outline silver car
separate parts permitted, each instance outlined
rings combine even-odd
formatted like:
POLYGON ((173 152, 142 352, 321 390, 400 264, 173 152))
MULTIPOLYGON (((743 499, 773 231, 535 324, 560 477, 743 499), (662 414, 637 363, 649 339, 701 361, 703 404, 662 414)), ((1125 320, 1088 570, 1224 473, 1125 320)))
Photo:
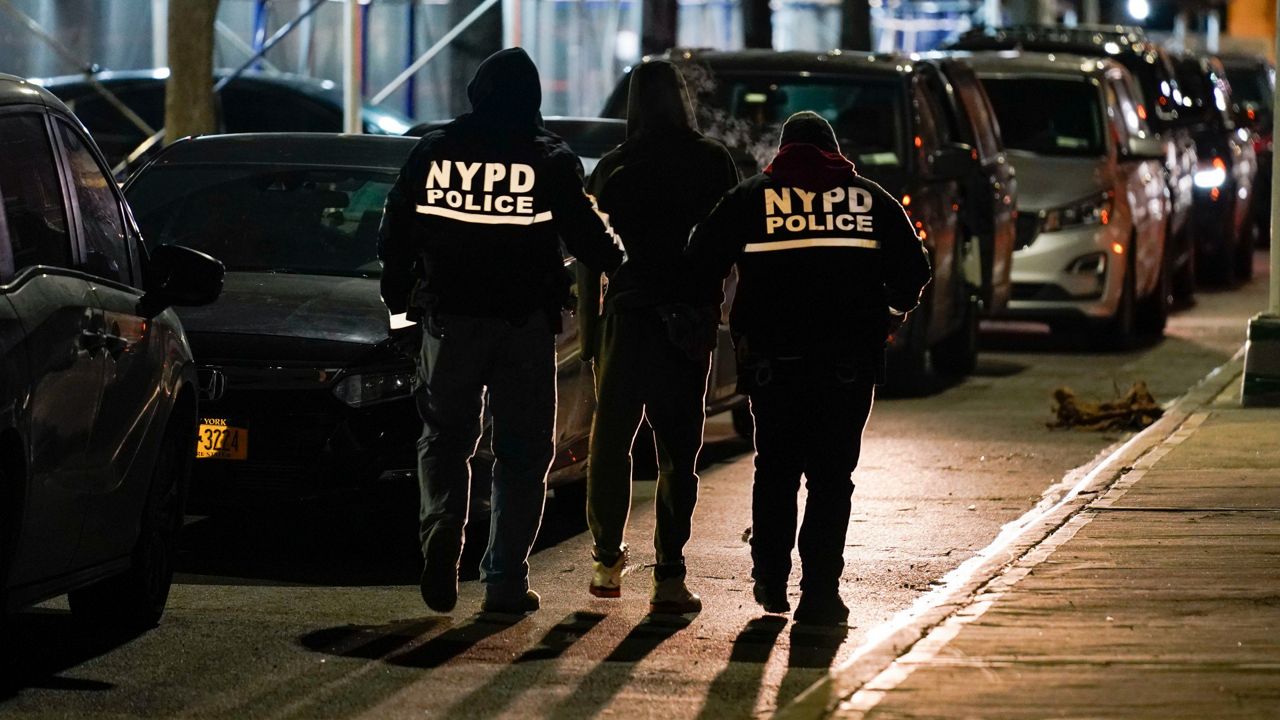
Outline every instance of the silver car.
POLYGON ((1012 262, 1013 296, 1005 316, 1049 322, 1054 329, 1087 327, 1101 344, 1125 348, 1142 332, 1161 333, 1166 317, 1170 274, 1164 266, 1166 229, 1170 210, 1169 192, 1164 177, 1163 148, 1146 123, 1146 112, 1131 74, 1114 61, 1046 53, 993 52, 976 54, 971 62, 988 92, 1019 179, 1019 247, 1012 262))

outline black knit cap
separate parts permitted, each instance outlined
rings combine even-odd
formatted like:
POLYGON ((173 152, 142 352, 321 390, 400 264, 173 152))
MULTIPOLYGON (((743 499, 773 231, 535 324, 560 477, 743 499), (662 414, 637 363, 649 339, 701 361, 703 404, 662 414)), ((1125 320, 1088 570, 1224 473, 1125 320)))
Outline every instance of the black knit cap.
POLYGON ((780 141, 780 147, 795 143, 802 143, 814 145, 827 152, 834 153, 839 153, 840 149, 838 141, 832 128, 825 118, 811 111, 801 111, 790 116, 783 124, 780 141))

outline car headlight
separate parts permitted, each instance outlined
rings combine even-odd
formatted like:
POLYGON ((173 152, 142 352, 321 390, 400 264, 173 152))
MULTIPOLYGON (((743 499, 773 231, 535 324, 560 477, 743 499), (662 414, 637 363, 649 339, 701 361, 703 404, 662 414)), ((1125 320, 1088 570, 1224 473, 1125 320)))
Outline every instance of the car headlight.
POLYGON ((348 376, 337 383, 333 389, 333 393, 339 400, 352 407, 363 407, 407 396, 411 393, 411 373, 388 373, 386 374, 356 374, 348 376))
POLYGON ((1112 192, 1106 192, 1057 208, 1039 211, 1042 232, 1051 232, 1070 227, 1094 224, 1101 224, 1105 225, 1109 223, 1114 209, 1114 196, 1112 192))
POLYGON ((1210 163, 1202 162, 1198 163, 1194 178, 1194 184, 1198 187, 1204 189, 1217 188, 1223 185, 1227 178, 1225 162, 1221 157, 1214 157, 1210 163))

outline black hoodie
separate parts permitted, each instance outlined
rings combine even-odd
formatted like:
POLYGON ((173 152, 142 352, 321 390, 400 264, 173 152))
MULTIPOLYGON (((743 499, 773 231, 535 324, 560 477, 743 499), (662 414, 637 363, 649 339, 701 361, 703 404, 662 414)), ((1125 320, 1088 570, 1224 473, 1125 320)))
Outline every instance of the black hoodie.
MULTIPOLYGON (((705 218, 723 193, 735 185, 739 178, 731 156, 722 144, 699 133, 683 78, 675 65, 661 60, 640 64, 632 73, 629 88, 626 142, 600 159, 587 187, 627 251, 627 260, 611 278, 604 312, 625 312, 675 302, 692 302, 694 283, 686 271, 682 256, 692 228, 705 218)), ((589 359, 595 352, 595 320, 600 314, 599 273, 579 273, 579 313, 584 359, 589 359)))
POLYGON ((391 313, 408 310, 411 290, 419 282, 432 309, 444 313, 522 321, 534 312, 557 310, 568 295, 560 242, 577 258, 599 272, 613 272, 622 257, 582 188, 582 165, 564 141, 540 126, 541 92, 537 69, 522 49, 512 48, 495 53, 481 64, 467 89, 474 111, 420 138, 389 194, 380 233, 379 254, 383 264, 382 295, 391 313))
POLYGON ((730 323, 741 358, 781 359, 802 358, 810 362, 850 365, 877 382, 883 381, 885 344, 890 306, 899 313, 913 311, 931 275, 927 254, 901 204, 877 184, 856 174, 853 164, 841 154, 830 126, 819 116, 805 112, 784 125, 782 146, 765 172, 744 181, 728 193, 690 240, 689 259, 711 299, 720 297, 723 278, 736 263, 739 276, 730 323))

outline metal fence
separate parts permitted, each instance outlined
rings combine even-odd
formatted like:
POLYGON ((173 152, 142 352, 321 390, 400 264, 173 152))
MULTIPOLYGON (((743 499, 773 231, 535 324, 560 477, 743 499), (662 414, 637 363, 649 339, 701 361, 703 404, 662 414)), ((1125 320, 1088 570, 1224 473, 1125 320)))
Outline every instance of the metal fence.
MULTIPOLYGON (((507 8, 518 19, 512 35, 530 52, 544 74, 544 113, 590 115, 597 113, 622 71, 640 58, 640 0, 520 0, 507 8)), ((162 0, 12 0, 12 5, 31 17, 77 56, 110 69, 137 69, 165 65, 162 0)), ((448 0, 372 0, 361 8, 365 23, 363 93, 366 98, 393 81, 419 54, 439 41, 452 29, 448 0)), ((876 49, 928 49, 947 36, 967 27, 980 2, 911 2, 904 0, 872 0, 876 49)), ((330 0, 271 48, 257 67, 337 80, 342 77, 342 1, 330 0)), ((234 68, 247 60, 274 33, 300 15, 314 0, 222 0, 218 20, 215 65, 234 68)), ((839 43, 840 0, 774 0, 775 48, 829 50, 839 43)), ((734 49, 742 46, 742 15, 739 0, 681 0, 679 7, 679 41, 682 46, 734 49)), ((450 77, 449 46, 404 84, 380 99, 382 105, 421 120, 450 116, 451 85, 468 79, 450 77)), ((81 72, 13 18, 0 13, 0 70, 32 78, 81 72)), ((500 5, 487 12, 502 12, 500 5)))

